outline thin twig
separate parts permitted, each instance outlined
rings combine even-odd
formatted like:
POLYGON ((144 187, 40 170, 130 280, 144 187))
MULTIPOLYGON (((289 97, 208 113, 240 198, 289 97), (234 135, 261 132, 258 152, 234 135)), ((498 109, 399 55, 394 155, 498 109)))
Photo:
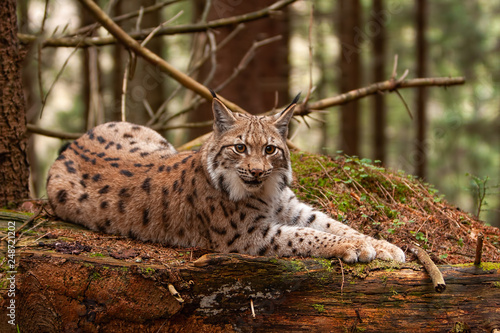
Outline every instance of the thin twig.
POLYGON ((207 35, 211 52, 210 51, 211 57, 210 56, 211 62, 211 66, 210 71, 206 78, 203 82, 203 85, 208 86, 213 79, 217 69, 217 65, 216 54, 215 50, 217 49, 215 37, 213 32, 209 31, 208 30, 207 35))
POLYGON ((207 17, 209 13, 211 6, 211 0, 206 0, 205 3, 205 4, 201 17, 200 22, 204 23, 205 22, 206 22, 207 17))
POLYGON ((154 115, 153 111, 150 104, 149 103, 146 99, 142 99, 143 105, 147 112, 150 117, 153 117, 154 115))
POLYGON ((122 87, 121 104, 121 110, 120 112, 121 116, 121 121, 124 122, 126 121, 126 98, 128 87, 129 75, 131 60, 131 56, 129 53, 129 56, 125 65, 123 77, 122 87))
POLYGON ((405 100, 398 90, 397 89, 394 91, 400 99, 404 106, 411 120, 413 120, 413 116, 409 107, 405 100))
POLYGON ((254 319, 256 316, 254 308, 253 300, 251 298, 250 300, 250 304, 252 316, 254 319))
POLYGON ((152 30, 151 32, 144 40, 141 44, 143 47, 155 36, 162 27, 174 21, 181 16, 184 12, 185 11, 181 10, 174 16, 168 20, 162 23, 152 30))
POLYGON ((395 54, 394 59, 393 70, 391 76, 391 80, 395 80, 395 79, 397 75, 398 58, 398 54, 395 54))

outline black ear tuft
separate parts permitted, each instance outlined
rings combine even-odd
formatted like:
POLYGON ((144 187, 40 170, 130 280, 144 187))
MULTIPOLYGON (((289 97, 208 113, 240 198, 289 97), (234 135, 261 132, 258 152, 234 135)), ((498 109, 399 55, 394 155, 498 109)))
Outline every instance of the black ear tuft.
POLYGON ((212 89, 208 88, 213 98, 217 98, 217 95, 216 94, 212 89))
POLYGON ((295 104, 297 104, 301 94, 301 92, 299 92, 295 97, 291 103, 287 106, 283 112, 287 110, 292 106, 295 104))
POLYGON ((294 109, 300 97, 300 92, 293 100, 282 112, 275 115, 274 116, 274 120, 275 118, 274 124, 282 136, 286 139, 288 132, 288 125, 294 113, 294 109))
POLYGON ((212 107, 214 115, 214 130, 216 134, 221 134, 229 130, 233 126, 236 121, 235 117, 232 113, 219 99, 215 97, 212 102, 212 107))

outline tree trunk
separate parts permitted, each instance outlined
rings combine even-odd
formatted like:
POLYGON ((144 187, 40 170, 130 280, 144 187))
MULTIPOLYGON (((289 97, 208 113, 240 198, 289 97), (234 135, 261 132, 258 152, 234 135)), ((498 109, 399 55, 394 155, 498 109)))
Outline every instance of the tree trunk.
MULTIPOLYGON (((359 0, 339 0, 339 12, 342 13, 339 28, 339 33, 341 46, 340 65, 341 72, 340 85, 340 89, 341 93, 361 87, 361 71, 360 50, 363 39, 361 30, 360 32, 361 14, 361 5, 359 0)), ((360 130, 359 107, 359 101, 354 101, 341 106, 341 150, 346 154, 360 156, 359 145, 360 130)))
MULTIPOLYGON (((382 94, 375 94, 373 106, 374 126, 374 159, 386 163, 386 138, 385 134, 386 126, 386 113, 385 96, 382 94)), ((384 24, 377 20, 377 27, 379 28, 379 32, 374 35, 373 40, 373 82, 380 82, 386 80, 385 74, 386 50, 386 28, 384 24)), ((378 16, 384 12, 384 0, 373 0, 373 12, 378 16)))
MULTIPOLYGON (((280 40, 259 48, 254 57, 232 82, 219 92, 223 96, 237 103, 251 113, 256 114, 271 109, 275 104, 277 91, 279 106, 289 102, 288 90, 289 86, 288 81, 289 65, 288 61, 289 21, 288 9, 284 8, 282 14, 275 17, 265 18, 245 24, 245 28, 223 48, 217 52, 217 66, 212 80, 209 84, 209 88, 215 88, 232 75, 234 71, 254 42, 279 35, 283 36, 280 40)), ((275 0, 239 1, 229 1, 223 0, 213 2, 207 20, 217 19, 239 15, 257 10, 271 5, 275 0)), ((213 119, 210 103, 205 103, 189 114, 189 122, 199 122, 213 119)), ((235 29, 234 25, 217 29, 215 39, 217 45, 223 40, 235 29)), ((203 82, 212 68, 212 64, 208 61, 200 70, 198 80, 203 82)), ((193 139, 208 132, 212 127, 208 126, 203 128, 191 129, 189 136, 193 139)), ((204 2, 197 1, 198 13, 202 10, 204 2)))
POLYGON ((167 332, 171 331, 194 332, 363 332, 449 332, 459 322, 476 332, 488 332, 494 328, 500 328, 500 289, 494 285, 500 278, 499 264, 481 268, 473 266, 463 267, 439 266, 448 285, 443 294, 436 293, 427 273, 417 264, 406 264, 402 267, 381 261, 367 265, 340 265, 337 260, 311 259, 294 260, 240 255, 208 254, 189 264, 166 266, 129 263, 110 258, 94 258, 29 250, 22 254, 17 278, 18 300, 16 311, 21 332, 70 332, 74 331, 167 332), (174 286, 179 295, 169 287, 174 286))
POLYGON ((0 4, 0 106, 0 206, 5 206, 9 203, 28 198, 29 194, 29 168, 26 151, 27 147, 25 103, 22 84, 21 69, 22 56, 19 51, 17 33, 16 0, 4 0, 0 4))
MULTIPOLYGON (((417 133, 415 150, 413 158, 415 165, 415 171, 416 175, 423 179, 426 177, 427 171, 427 149, 426 142, 427 120, 426 112, 427 90, 424 86, 423 88, 417 88, 416 107, 417 129, 417 133)), ((427 73, 427 47, 426 36, 427 22, 427 0, 416 0, 416 43, 417 65, 417 69, 416 71, 417 77, 425 77, 427 73)))
MULTIPOLYGON (((104 122, 104 108, 100 96, 101 78, 99 64, 97 59, 99 52, 98 48, 94 47, 89 47, 81 49, 82 73, 82 94, 84 105, 84 117, 85 121, 84 129, 86 130, 104 122)), ((95 22, 95 20, 88 10, 80 6, 80 12, 81 26, 84 27, 95 22)), ((93 31, 89 36, 95 36, 97 32, 93 31)))

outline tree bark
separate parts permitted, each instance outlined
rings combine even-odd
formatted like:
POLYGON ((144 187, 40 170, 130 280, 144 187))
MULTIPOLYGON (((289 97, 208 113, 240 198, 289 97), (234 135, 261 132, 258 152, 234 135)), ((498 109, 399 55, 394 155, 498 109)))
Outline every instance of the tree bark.
MULTIPOLYGON (((340 64, 341 74, 339 86, 341 92, 347 92, 361 86, 361 70, 360 49, 363 42, 362 35, 360 31, 361 15, 361 5, 359 0, 339 0, 339 11, 343 17, 340 21, 339 32, 341 47, 340 64)), ((359 108, 359 102, 355 101, 341 106, 341 150, 348 155, 360 155, 359 146, 360 129, 359 108)))
POLYGON ((24 199, 29 197, 29 168, 26 151, 27 147, 25 104, 23 92, 21 70, 22 55, 20 53, 17 32, 16 0, 4 0, 0 4, 0 106, 0 206, 5 206, 9 203, 24 199))
MULTIPOLYGON (((258 49, 256 55, 231 83, 218 92, 225 97, 236 102, 247 111, 254 114, 261 113, 272 108, 275 104, 276 92, 278 93, 278 105, 286 104, 289 100, 288 92, 289 86, 288 80, 289 66, 288 58, 289 28, 289 19, 288 10, 286 7, 281 14, 271 18, 264 18, 257 21, 247 23, 242 31, 217 53, 217 67, 213 79, 209 84, 209 88, 215 88, 230 76, 251 47, 254 42, 279 35, 283 36, 280 40, 258 49)), ((208 14, 207 20, 224 18, 251 12, 271 5, 276 0, 240 1, 221 0, 212 2, 212 6, 208 14)), ((213 119, 210 103, 205 103, 189 114, 189 122, 199 122, 213 119)), ((218 28, 215 35, 216 45, 223 40, 234 30, 234 26, 218 28)), ((200 70, 198 81, 203 82, 210 71, 212 65, 209 60, 200 70)), ((212 128, 208 126, 203 128, 190 129, 190 140, 208 132, 212 128)), ((197 1, 197 11, 201 13, 205 2, 197 1)))
MULTIPOLYGON (((386 117, 386 111, 385 96, 382 94, 374 94, 374 104, 373 102, 374 132, 374 159, 386 163, 386 137, 385 132, 387 124, 386 117)), ((386 29, 385 24, 381 24, 377 20, 379 31, 373 38, 373 82, 380 82, 385 80, 386 47, 386 29)), ((373 11, 375 15, 379 15, 384 12, 384 0, 373 0, 373 11)))
MULTIPOLYGON (((417 132, 415 150, 413 158, 415 165, 415 174, 424 180, 427 173, 427 145, 426 141, 427 123, 426 107, 427 97, 427 89, 423 87, 421 88, 417 88, 416 94, 416 106, 417 132)), ((427 73, 427 44, 426 40, 427 18, 427 0, 416 0, 416 44, 417 66, 416 73, 418 77, 425 77, 427 73)))

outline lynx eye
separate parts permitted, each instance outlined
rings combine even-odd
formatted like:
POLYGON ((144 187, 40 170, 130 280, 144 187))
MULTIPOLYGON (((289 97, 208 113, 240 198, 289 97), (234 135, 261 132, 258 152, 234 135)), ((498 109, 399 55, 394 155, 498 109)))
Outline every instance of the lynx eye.
POLYGON ((276 150, 276 147, 271 145, 269 145, 265 147, 265 153, 269 155, 273 154, 276 150))
POLYGON ((236 151, 236 152, 240 153, 244 153, 246 150, 247 149, 245 145, 243 144, 236 144, 234 147, 236 151))

